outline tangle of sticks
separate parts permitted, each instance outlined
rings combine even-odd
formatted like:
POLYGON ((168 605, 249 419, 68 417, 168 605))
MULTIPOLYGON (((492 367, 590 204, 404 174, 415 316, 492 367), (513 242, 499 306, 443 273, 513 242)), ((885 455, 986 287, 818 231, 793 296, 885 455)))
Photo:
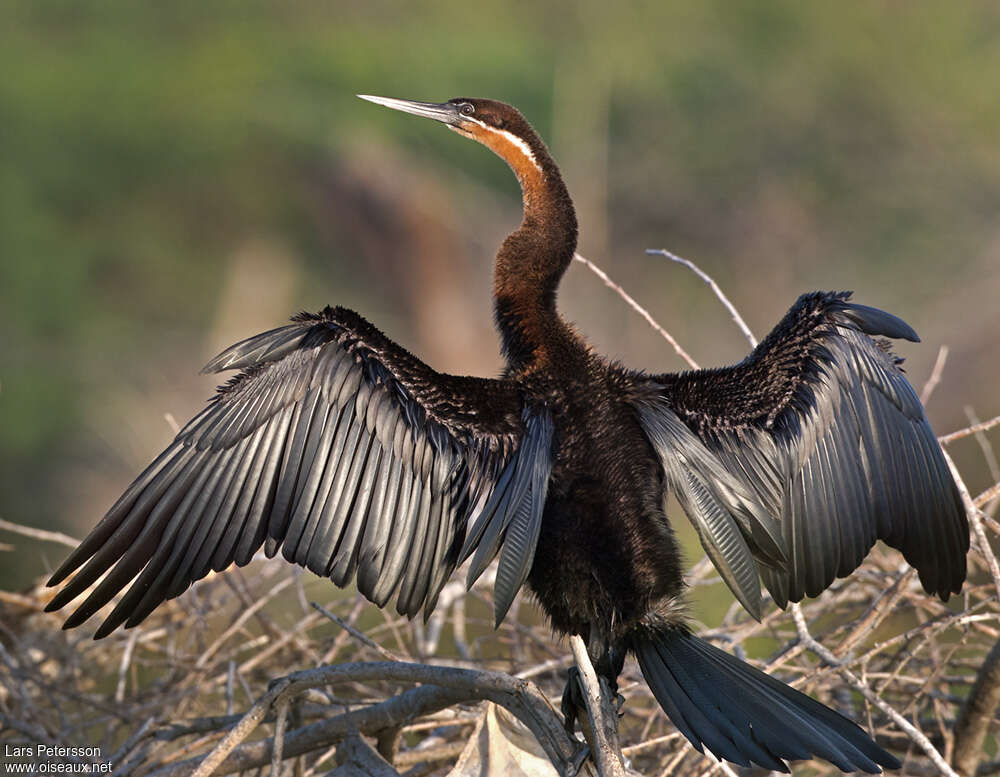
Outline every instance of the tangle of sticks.
MULTIPOLYGON (((247 568, 209 577, 184 596, 162 605, 139 627, 94 643, 85 627, 62 633, 59 617, 41 612, 50 594, 39 583, 25 592, 0 591, 0 748, 34 745, 88 748, 55 759, 79 770, 109 768, 117 775, 172 777, 176 775, 295 774, 445 775, 469 766, 471 739, 504 736, 526 774, 591 774, 623 774, 700 777, 736 771, 695 751, 665 718, 631 660, 618 683, 626 700, 618 726, 587 666, 585 649, 553 638, 532 606, 515 604, 500 630, 492 630, 489 573, 468 593, 460 582, 449 582, 429 623, 409 622, 276 560, 260 559, 247 568), (591 704, 594 760, 565 731, 554 707, 576 653, 591 704)), ((1000 566, 993 548, 1000 540, 1000 482, 973 495, 952 463, 970 518, 973 536, 966 589, 946 605, 924 593, 900 554, 878 545, 858 571, 817 598, 781 611, 772 607, 758 624, 734 602, 717 628, 701 627, 700 636, 736 653, 865 725, 904 762, 902 774, 964 776, 1000 774, 998 710, 1000 699, 1000 566)), ((996 469, 990 435, 1000 424, 1000 416, 981 422, 972 414, 969 426, 940 437, 947 453, 960 445, 978 445, 983 458, 996 469)), ((691 366, 695 362, 653 317, 591 261, 576 257, 650 323, 691 366)), ((4 553, 21 536, 73 546, 73 538, 0 520, 4 553)), ((653 251, 695 271, 712 288, 752 346, 757 341, 715 282, 692 263, 665 251, 653 251)), ((692 588, 722 585, 709 561, 701 560, 688 573, 692 588)), ((946 373, 944 348, 922 394, 925 402, 946 373)), ((810 762, 809 774, 840 774, 826 763, 810 762)))

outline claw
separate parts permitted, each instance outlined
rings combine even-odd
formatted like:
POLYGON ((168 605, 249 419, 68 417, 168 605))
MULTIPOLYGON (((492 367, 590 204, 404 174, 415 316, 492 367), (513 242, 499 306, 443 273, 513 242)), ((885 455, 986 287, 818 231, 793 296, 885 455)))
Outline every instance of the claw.
POLYGON ((585 743, 579 743, 578 748, 568 761, 568 773, 569 777, 576 777, 579 773, 590 754, 590 747, 585 743))

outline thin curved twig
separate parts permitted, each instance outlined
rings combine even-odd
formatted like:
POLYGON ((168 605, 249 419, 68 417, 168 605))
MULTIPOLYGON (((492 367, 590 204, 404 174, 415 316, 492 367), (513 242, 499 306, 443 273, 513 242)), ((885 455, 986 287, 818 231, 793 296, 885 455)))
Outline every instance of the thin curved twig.
POLYGON ((920 401, 922 405, 926 406, 936 388, 940 382, 944 367, 949 354, 949 349, 947 345, 941 345, 931 372, 920 393, 920 401))
POLYGON ((366 646, 370 648, 389 661, 404 661, 404 659, 376 642, 355 628, 349 623, 332 612, 328 609, 314 601, 309 603, 314 609, 349 633, 354 638, 366 646))
POLYGON ((941 450, 957 486, 974 536, 979 546, 980 552, 986 560, 999 600, 1000 598, 1000 565, 985 533, 982 522, 980 510, 974 503, 962 476, 946 449, 942 446, 941 450))
POLYGON ((609 276, 599 267, 588 259, 577 253, 573 258, 586 266, 635 311, 659 334, 670 344, 678 355, 693 369, 699 369, 699 365, 661 325, 653 318, 651 314, 632 297, 618 284, 611 280, 609 276))
POLYGON ((758 343, 752 332, 738 311, 711 276, 699 268, 696 264, 665 249, 646 249, 645 254, 650 255, 658 255, 663 256, 676 263, 683 265, 691 270, 708 285, 716 296, 729 312, 733 320, 748 341, 752 348, 756 347, 758 343))

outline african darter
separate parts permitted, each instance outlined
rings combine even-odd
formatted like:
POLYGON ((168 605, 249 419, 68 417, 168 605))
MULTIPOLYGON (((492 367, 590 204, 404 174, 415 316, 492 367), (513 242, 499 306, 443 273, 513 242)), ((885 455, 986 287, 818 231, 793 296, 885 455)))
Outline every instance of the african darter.
POLYGON ((731 761, 785 771, 785 760, 823 757, 847 772, 900 764, 848 719, 691 634, 685 622, 683 566, 665 505, 668 494, 675 494, 723 579, 752 616, 762 613, 761 580, 779 607, 815 595, 857 568, 877 539, 901 550, 927 592, 945 599, 962 588, 970 534, 957 490, 921 406, 886 338, 919 339, 908 325, 891 314, 852 302, 848 293, 806 293, 743 362, 724 368, 657 374, 633 371, 595 353, 556 311, 556 289, 575 252, 578 226, 570 196, 544 142, 515 108, 493 100, 460 98, 437 104, 365 96, 365 100, 434 120, 490 148, 511 166, 523 190, 523 222, 504 241, 496 258, 493 304, 507 369, 498 380, 437 373, 350 309, 329 307, 233 345, 206 365, 205 372, 239 371, 138 478, 48 582, 55 586, 77 571, 46 608, 60 609, 104 576, 65 623, 77 627, 128 587, 95 635, 140 623, 156 606, 212 571, 248 563, 261 546, 344 586, 354 580, 367 599, 411 617, 431 611, 451 571, 471 556, 470 585, 499 554, 494 613, 499 624, 525 581, 557 632, 582 635, 598 671, 613 689, 627 652, 634 653, 654 695, 678 729, 695 745, 731 761))

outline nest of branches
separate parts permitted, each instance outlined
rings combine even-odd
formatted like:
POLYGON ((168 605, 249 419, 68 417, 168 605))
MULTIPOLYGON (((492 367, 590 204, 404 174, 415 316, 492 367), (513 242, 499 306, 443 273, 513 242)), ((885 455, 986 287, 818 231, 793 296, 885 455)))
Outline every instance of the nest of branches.
MULTIPOLYGON (((597 773, 598 767, 581 759, 582 743, 566 733, 556 709, 573 656, 565 642, 552 635, 533 606, 516 602, 503 626, 493 631, 490 573, 468 592, 460 582, 448 583, 429 622, 410 622, 279 561, 259 559, 246 568, 203 579, 184 596, 160 606, 141 626, 94 643, 86 627, 63 633, 60 617, 41 612, 51 593, 39 584, 26 592, 0 592, 0 743, 6 764, 48 762, 50 770, 143 776, 230 774, 313 775, 327 774, 430 775, 597 773)), ((973 497, 955 470, 972 526, 969 578, 962 594, 946 604, 926 595, 899 554, 878 545, 858 571, 817 598, 785 612, 772 608, 759 624, 734 603, 718 628, 701 627, 699 635, 737 654, 866 726, 883 746, 901 757, 904 775, 982 775, 1000 773, 996 711, 1000 694, 1000 567, 991 545, 1000 542, 1000 526, 993 516, 1000 502, 1000 483, 973 497)), ((610 729, 611 761, 602 760, 601 771, 698 777, 738 771, 694 750, 661 711, 631 659, 618 683, 625 699, 616 739, 598 705, 592 712, 593 730, 610 729)), ((940 438, 945 447, 964 438, 977 439, 991 468, 997 466, 985 432, 1000 424, 999 417, 940 438)), ((709 562, 701 560, 688 574, 692 588, 720 584, 709 562)), ((71 545, 73 538, 2 522, 2 530, 71 545)), ((795 767, 799 774, 839 774, 833 766, 815 760, 795 767)))

